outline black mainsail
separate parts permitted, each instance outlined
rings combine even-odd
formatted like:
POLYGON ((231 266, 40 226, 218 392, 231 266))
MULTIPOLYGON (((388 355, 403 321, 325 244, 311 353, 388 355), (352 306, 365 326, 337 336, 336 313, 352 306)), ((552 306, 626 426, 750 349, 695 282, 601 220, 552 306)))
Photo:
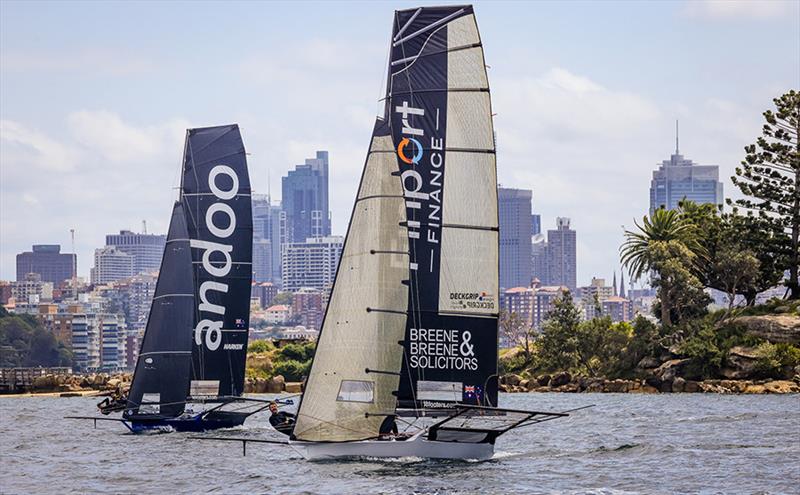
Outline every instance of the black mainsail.
POLYGON ((455 403, 497 405, 498 243, 497 179, 490 96, 481 40, 471 5, 408 9, 395 12, 386 98, 392 137, 405 194, 410 248, 410 291, 403 372, 398 397, 401 408, 427 408, 448 407, 455 403))
POLYGON ((192 129, 187 131, 181 188, 181 201, 185 206, 191 250, 195 301, 192 344, 192 382, 190 396, 240 396, 243 392, 249 321, 250 290, 252 274, 252 239, 253 233, 250 184, 244 147, 238 125, 232 125, 192 129))
POLYGON ((471 6, 425 8, 396 12, 384 116, 376 122, 334 284, 294 431, 294 440, 309 442, 346 442, 375 439, 385 421, 400 409, 451 408, 458 403, 496 405, 498 274, 497 184, 489 93, 481 43, 471 6))
POLYGON ((177 417, 184 411, 190 377, 192 346, 192 337, 189 330, 193 327, 195 301, 193 278, 190 270, 191 258, 187 228, 183 205, 178 201, 173 208, 164 254, 146 327, 123 417, 129 419, 139 416, 153 415, 169 417, 177 417))

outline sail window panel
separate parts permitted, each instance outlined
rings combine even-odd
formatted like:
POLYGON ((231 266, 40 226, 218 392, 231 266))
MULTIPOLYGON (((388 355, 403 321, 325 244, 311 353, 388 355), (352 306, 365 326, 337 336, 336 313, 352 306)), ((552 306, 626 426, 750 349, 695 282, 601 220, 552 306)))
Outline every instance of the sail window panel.
POLYGON ((418 380, 416 390, 417 388, 416 396, 418 400, 446 401, 451 402, 458 402, 462 400, 463 382, 458 382, 418 380))
POLYGON ((484 61, 483 51, 481 47, 475 47, 473 48, 465 49, 449 52, 448 57, 447 66, 448 76, 447 80, 449 89, 488 89, 488 81, 484 61))
POLYGON ((439 297, 439 312, 464 312, 491 315, 499 312, 498 291, 498 232, 494 231, 456 228, 444 228, 442 234, 441 263, 439 297))
POLYGON ((480 38, 474 14, 464 16, 460 17, 450 22, 447 26, 447 43, 448 49, 452 49, 473 44, 480 43, 480 38))
POLYGON ((445 164, 443 202, 443 221, 445 225, 460 225, 493 228, 498 226, 495 155, 488 153, 451 152, 447 153, 445 164))
POLYGON ((488 92, 449 92, 448 97, 447 124, 447 147, 460 149, 494 150, 492 130, 490 97, 488 92))
MULTIPOLYGON (((382 152, 374 152, 369 155, 366 165, 366 171, 363 178, 358 196, 359 199, 372 196, 402 195, 402 188, 397 178, 390 174, 398 170, 397 158, 394 153, 382 152)), ((391 149, 391 136, 377 137, 373 140, 372 151, 391 149)))
POLYGON ((356 380, 342 380, 337 397, 337 401, 348 402, 355 402, 372 403, 374 398, 374 382, 370 381, 356 380))

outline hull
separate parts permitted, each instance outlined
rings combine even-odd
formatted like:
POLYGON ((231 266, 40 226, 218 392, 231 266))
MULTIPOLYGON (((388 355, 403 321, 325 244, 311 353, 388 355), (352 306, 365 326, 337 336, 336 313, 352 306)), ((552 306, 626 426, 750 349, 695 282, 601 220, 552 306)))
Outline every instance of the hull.
POLYGON ((235 413, 224 411, 215 412, 207 414, 199 414, 194 416, 173 418, 134 419, 130 420, 130 428, 132 432, 137 433, 162 432, 170 432, 174 431, 183 432, 200 432, 233 427, 242 425, 250 414, 242 413, 235 413))
POLYGON ((467 443, 430 441, 424 438, 424 432, 406 440, 369 440, 353 442, 314 442, 290 441, 289 445, 308 460, 320 460, 342 458, 369 457, 387 458, 410 457, 416 457, 437 459, 482 460, 490 459, 494 453, 494 445, 490 443, 467 443))

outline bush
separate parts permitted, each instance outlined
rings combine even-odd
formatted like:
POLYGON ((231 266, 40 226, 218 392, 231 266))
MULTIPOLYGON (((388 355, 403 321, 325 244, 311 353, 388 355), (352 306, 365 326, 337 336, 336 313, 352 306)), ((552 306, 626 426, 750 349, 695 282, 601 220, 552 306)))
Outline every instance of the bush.
POLYGON ((308 361, 313 358, 315 347, 315 342, 305 342, 296 344, 294 343, 288 344, 278 349, 276 355, 276 359, 281 360, 294 360, 302 362, 308 361))
POLYGON ((273 376, 282 374, 287 381, 301 381, 306 375, 307 377, 310 368, 311 362, 310 360, 306 362, 300 362, 296 360, 288 360, 275 363, 273 370, 273 376))
POLYGON ((761 344, 757 347, 755 352, 758 357, 756 368, 759 375, 768 378, 783 378, 786 374, 787 369, 790 370, 800 363, 800 348, 786 343, 774 344, 767 342, 761 344))
POLYGON ((276 348, 273 343, 267 340, 257 340, 248 344, 248 352, 253 353, 267 353, 272 351, 276 348))

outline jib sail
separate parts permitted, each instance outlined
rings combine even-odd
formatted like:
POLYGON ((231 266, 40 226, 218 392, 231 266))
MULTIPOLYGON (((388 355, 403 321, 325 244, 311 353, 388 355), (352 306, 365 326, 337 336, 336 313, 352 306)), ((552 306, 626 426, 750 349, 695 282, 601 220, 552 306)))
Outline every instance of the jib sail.
POLYGON ((140 415, 152 415, 175 417, 183 412, 189 387, 192 346, 191 330, 193 326, 195 301, 188 233, 183 206, 177 202, 173 209, 164 254, 153 300, 124 415, 125 419, 140 415))
POLYGON ((404 366, 398 398, 401 408, 428 408, 447 407, 455 402, 497 405, 498 243, 497 182, 490 96, 482 46, 472 6, 448 6, 402 10, 395 14, 386 98, 392 138, 403 184, 410 249, 410 280, 404 366))
POLYGON ((402 357, 401 343, 405 329, 408 289, 404 283, 408 276, 408 243, 402 189, 387 123, 379 119, 376 124, 347 233, 339 266, 321 331, 294 432, 295 438, 308 441, 350 441, 376 437, 387 414, 394 414, 402 357))
POLYGON ((192 259, 195 301, 192 337, 192 381, 189 393, 193 397, 237 396, 242 394, 243 388, 249 321, 250 288, 252 275, 252 227, 251 192, 244 147, 238 126, 233 125, 193 129, 187 131, 181 193, 186 212, 192 259))

